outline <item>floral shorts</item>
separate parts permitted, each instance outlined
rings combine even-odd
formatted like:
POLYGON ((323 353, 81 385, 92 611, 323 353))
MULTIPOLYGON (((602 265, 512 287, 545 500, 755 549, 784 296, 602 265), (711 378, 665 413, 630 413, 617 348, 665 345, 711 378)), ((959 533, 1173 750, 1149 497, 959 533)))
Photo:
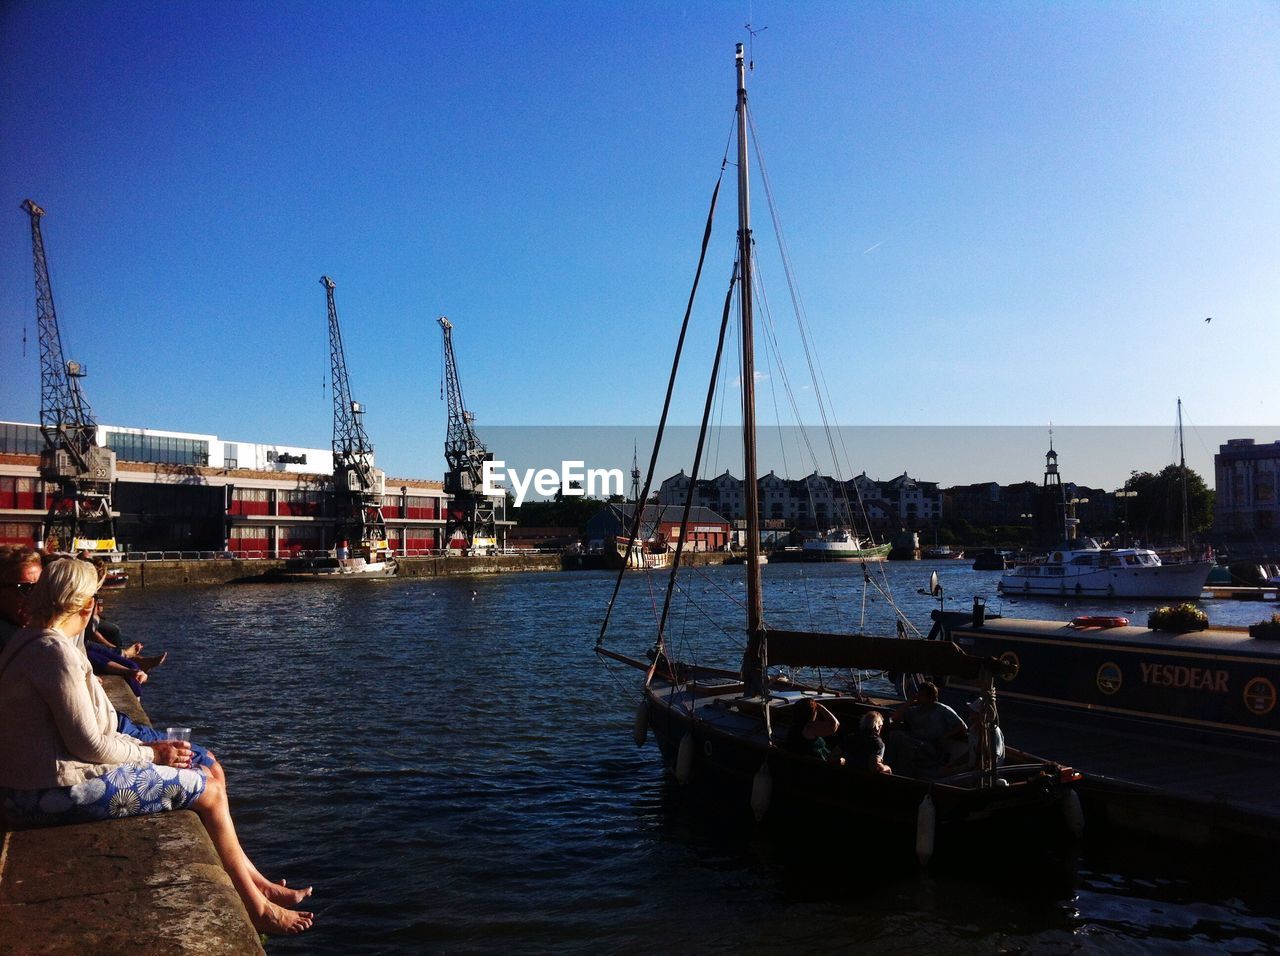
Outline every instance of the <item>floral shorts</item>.
POLYGON ((119 766, 102 775, 72 786, 22 790, 0 787, 0 802, 10 823, 14 825, 45 825, 86 822, 141 815, 189 807, 205 791, 206 777, 201 771, 148 764, 119 766))

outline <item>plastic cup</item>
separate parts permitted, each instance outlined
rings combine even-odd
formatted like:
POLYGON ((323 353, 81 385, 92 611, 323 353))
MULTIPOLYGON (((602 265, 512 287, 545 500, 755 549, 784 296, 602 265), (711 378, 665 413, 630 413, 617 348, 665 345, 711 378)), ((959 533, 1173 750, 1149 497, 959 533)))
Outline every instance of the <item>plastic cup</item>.
POLYGON ((179 741, 190 742, 191 728, 187 727, 166 727, 166 739, 173 741, 179 741))

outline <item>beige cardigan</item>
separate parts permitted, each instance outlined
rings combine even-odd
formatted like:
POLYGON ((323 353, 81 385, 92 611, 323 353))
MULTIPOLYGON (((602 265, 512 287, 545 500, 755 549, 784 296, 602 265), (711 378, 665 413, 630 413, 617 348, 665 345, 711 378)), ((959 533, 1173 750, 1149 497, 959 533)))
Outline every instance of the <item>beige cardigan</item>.
POLYGON ((13 634, 0 654, 0 786, 23 790, 74 785, 101 775, 122 764, 152 764, 154 750, 117 731, 117 714, 76 640, 53 630, 24 629, 13 634))

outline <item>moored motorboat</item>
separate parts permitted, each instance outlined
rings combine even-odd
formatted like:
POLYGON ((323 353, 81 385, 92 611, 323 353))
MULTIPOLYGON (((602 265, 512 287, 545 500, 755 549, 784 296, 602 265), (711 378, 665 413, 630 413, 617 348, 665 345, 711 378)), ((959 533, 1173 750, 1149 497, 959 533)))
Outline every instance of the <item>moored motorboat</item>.
POLYGON ((381 547, 357 548, 349 554, 343 548, 325 555, 301 556, 287 559, 283 567, 272 573, 270 577, 277 580, 328 580, 390 577, 396 574, 398 567, 394 553, 387 546, 386 542, 381 542, 381 547))
POLYGON ((1210 561, 1194 561, 1181 564, 1164 564, 1154 551, 1141 548, 1103 549, 1092 539, 1084 538, 1066 542, 1039 559, 1007 570, 997 585, 1003 594, 1034 597, 1195 599, 1199 597, 1212 566, 1210 561))
POLYGON ((882 560, 890 553, 890 544, 877 545, 873 543, 866 543, 847 528, 835 528, 827 531, 816 537, 805 540, 802 544, 802 555, 805 561, 857 561, 882 560))
POLYGON ((974 559, 971 569, 981 571, 1004 571, 1014 566, 1015 560, 1012 551, 988 548, 979 551, 973 555, 974 559))

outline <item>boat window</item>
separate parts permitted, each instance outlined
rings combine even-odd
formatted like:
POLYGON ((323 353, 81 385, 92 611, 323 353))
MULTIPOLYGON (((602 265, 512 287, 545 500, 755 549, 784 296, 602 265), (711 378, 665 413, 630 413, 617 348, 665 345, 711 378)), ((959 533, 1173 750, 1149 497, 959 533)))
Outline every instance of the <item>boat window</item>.
POLYGON ((1129 554, 1124 556, 1124 560, 1126 565, 1138 565, 1141 563, 1138 559, 1136 555, 1129 554))
POLYGON ((1089 555, 1078 555, 1072 559, 1071 564, 1074 565, 1092 565, 1095 563, 1093 555, 1089 555))
POLYGON ((1060 566, 1045 566, 1042 570, 1043 574, 1061 576, 1064 574, 1064 568, 1060 566))

